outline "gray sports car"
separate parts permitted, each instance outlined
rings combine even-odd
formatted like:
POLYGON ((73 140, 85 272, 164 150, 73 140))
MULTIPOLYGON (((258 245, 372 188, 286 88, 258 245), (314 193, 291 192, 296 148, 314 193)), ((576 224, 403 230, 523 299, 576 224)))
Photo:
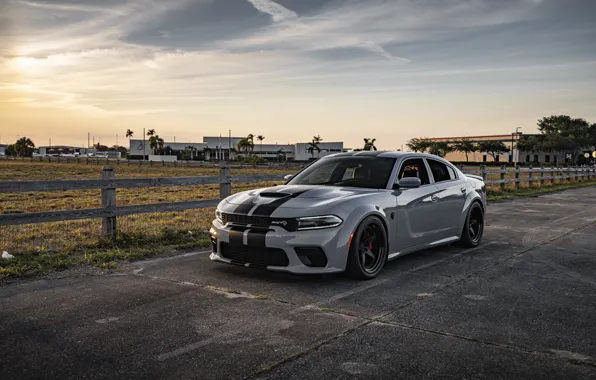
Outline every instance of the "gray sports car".
POLYGON ((463 247, 474 247, 481 243, 486 207, 486 187, 481 177, 463 174, 457 167, 440 157, 428 154, 373 151, 362 151, 335 154, 319 159, 292 176, 287 176, 283 185, 237 193, 221 201, 218 206, 211 230, 212 250, 211 260, 233 264, 301 274, 343 272, 359 279, 371 279, 379 274, 388 260, 427 248, 458 241, 463 247))

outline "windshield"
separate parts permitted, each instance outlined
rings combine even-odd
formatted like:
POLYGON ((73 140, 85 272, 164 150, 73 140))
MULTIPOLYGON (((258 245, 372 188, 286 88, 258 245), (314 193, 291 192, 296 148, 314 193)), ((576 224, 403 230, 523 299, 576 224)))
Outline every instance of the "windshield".
POLYGON ((369 157, 343 156, 345 157, 324 158, 313 164, 297 175, 287 183, 291 185, 319 185, 338 186, 357 187, 379 189, 385 189, 395 163, 395 158, 381 157, 369 157))

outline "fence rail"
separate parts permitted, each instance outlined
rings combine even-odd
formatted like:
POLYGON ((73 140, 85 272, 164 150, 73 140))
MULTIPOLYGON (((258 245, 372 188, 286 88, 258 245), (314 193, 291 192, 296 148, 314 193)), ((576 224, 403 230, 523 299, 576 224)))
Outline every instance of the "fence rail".
MULTIPOLYGON (((96 218, 102 218, 102 235, 115 240, 117 231, 116 217, 135 214, 177 211, 214 207, 224 198, 232 194, 232 183, 246 183, 284 180, 282 175, 248 175, 230 176, 230 166, 221 167, 219 176, 208 176, 165 178, 116 179, 113 167, 105 166, 102 172, 101 179, 95 180, 14 181, 0 181, 0 193, 80 190, 101 189, 101 208, 42 212, 8 214, 0 215, 0 226, 41 223, 96 218), (220 197, 216 199, 176 202, 138 205, 116 206, 116 188, 143 188, 173 186, 205 185, 207 184, 220 184, 220 197)), ((482 165, 478 170, 465 170, 464 173, 480 175, 488 185, 499 185, 503 190, 507 184, 514 183, 518 189, 521 183, 538 184, 544 185, 547 181, 553 184, 556 180, 565 181, 596 180, 596 167, 574 167, 570 168, 546 167, 522 169, 518 166, 514 169, 508 169, 504 166, 497 170, 491 170, 482 165), (499 175, 500 179, 488 179, 488 175, 499 175), (507 174, 513 174, 516 178, 505 178, 507 174), (529 175, 521 178, 520 174, 529 175)))
POLYGON ((224 198, 231 195, 231 183, 244 183, 274 181, 283 181, 283 175, 274 174, 268 175, 246 175, 230 176, 230 167, 221 167, 219 176, 178 177, 174 178, 148 178, 116 179, 113 167, 107 166, 103 168, 101 179, 95 180, 65 180, 43 181, 0 181, 0 193, 78 190, 84 190, 101 189, 102 208, 9 214, 0 215, 0 226, 41 223, 96 218, 102 218, 102 233, 105 237, 116 238, 116 217, 135 214, 177 211, 214 207, 224 198), (220 184, 220 197, 216 199, 136 205, 116 206, 116 188, 142 188, 176 186, 205 185, 206 184, 220 184))
MULTIPOLYGON (((163 161, 153 161, 137 159, 96 157, 40 157, 27 157, 5 156, 0 156, 0 161, 55 163, 74 164, 97 165, 134 166, 143 166, 158 167, 162 166, 171 167, 217 168, 221 166, 221 162, 217 161, 193 160, 163 161)), ((296 168, 307 164, 306 162, 294 161, 275 161, 273 162, 252 164, 239 162, 228 163, 229 167, 236 168, 296 168)))

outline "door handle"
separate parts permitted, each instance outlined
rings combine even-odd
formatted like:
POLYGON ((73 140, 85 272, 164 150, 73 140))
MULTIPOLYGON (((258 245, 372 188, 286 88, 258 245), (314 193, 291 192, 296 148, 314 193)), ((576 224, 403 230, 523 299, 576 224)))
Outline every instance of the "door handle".
POLYGON ((467 190, 465 187, 460 189, 462 193, 465 193, 467 190))

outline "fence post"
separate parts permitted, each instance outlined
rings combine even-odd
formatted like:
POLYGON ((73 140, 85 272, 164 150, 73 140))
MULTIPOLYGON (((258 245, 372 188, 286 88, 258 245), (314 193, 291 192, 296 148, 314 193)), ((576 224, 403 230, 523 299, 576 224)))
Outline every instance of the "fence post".
POLYGON ((544 184, 544 172, 545 170, 544 165, 541 165, 540 168, 540 185, 543 186, 544 184))
POLYGON ((230 171, 230 167, 226 165, 220 168, 220 176, 221 180, 220 185, 220 198, 222 199, 227 197, 231 195, 231 186, 230 171))
POLYGON ((533 166, 531 165, 529 165, 529 187, 532 187, 533 183, 533 174, 532 169, 533 171, 533 166))
MULTIPOLYGON (((505 165, 501 165, 500 168, 500 186, 501 190, 504 190, 505 188, 505 178, 506 172, 505 174, 506 168, 506 166, 505 165)), ((486 171, 486 168, 485 169, 486 171)))
POLYGON ((487 178, 487 172, 486 165, 481 165, 481 175, 483 179, 484 182, 486 182, 487 178))
MULTIPOLYGON (((102 236, 110 239, 115 241, 117 233, 116 218, 115 216, 112 217, 104 217, 102 220, 102 236)), ((102 208, 107 209, 111 209, 116 207, 116 188, 102 188, 101 193, 102 208)), ((112 167, 106 165, 103 169, 101 179, 104 180, 115 180, 115 173, 112 167)))
POLYGON ((520 186, 520 180, 519 182, 520 175, 519 170, 520 172, 520 165, 518 164, 516 165, 515 166, 515 184, 516 190, 519 190, 520 186))

